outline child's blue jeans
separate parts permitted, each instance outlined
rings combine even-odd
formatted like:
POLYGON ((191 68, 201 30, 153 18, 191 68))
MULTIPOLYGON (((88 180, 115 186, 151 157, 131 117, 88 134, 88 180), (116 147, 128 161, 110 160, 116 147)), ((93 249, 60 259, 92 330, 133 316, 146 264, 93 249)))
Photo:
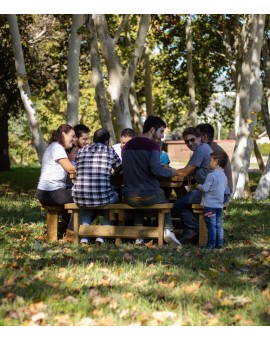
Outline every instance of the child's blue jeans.
POLYGON ((222 247, 223 245, 224 232, 222 222, 222 208, 218 208, 204 207, 203 209, 204 219, 206 223, 208 231, 208 243, 207 245, 212 248, 218 247, 222 247))

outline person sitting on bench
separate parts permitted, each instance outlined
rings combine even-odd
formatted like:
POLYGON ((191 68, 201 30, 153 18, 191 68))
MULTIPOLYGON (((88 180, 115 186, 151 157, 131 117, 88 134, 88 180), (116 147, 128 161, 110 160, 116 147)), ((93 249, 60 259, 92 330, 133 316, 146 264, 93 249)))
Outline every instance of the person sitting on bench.
MULTIPOLYGON (((86 146, 78 151, 76 162, 76 182, 73 187, 72 192, 74 202, 78 204, 82 209, 80 209, 80 225, 90 225, 93 218, 94 211, 90 209, 83 209, 83 207, 90 206, 103 206, 109 204, 118 202, 119 198, 117 192, 112 189, 110 181, 112 170, 119 173, 122 169, 122 163, 119 157, 116 153, 114 149, 109 147, 110 133, 105 129, 102 128, 95 131, 93 138, 93 144, 86 146)), ((105 210, 103 222, 103 225, 110 225, 109 212, 105 210)), ((104 238, 98 237, 96 243, 104 244, 104 238)), ((84 237, 79 241, 82 243, 87 243, 89 242, 88 238, 84 237)))

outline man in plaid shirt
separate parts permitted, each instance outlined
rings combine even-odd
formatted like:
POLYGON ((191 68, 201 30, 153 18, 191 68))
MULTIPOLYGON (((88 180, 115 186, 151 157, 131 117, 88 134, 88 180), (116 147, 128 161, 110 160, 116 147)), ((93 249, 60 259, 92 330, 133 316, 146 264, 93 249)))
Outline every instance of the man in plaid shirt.
MULTIPOLYGON (((82 207, 80 211, 80 225, 87 225, 91 224, 94 211, 89 209, 82 209, 86 206, 101 206, 117 202, 119 201, 118 194, 112 188, 110 182, 110 177, 113 169, 117 172, 122 171, 122 163, 119 157, 116 153, 114 149, 109 147, 110 133, 106 130, 101 128, 94 132, 93 144, 85 147, 79 150, 76 159, 76 182, 72 191, 72 195, 75 203, 82 207)), ((108 211, 104 213, 103 225, 109 225, 110 223, 108 211)), ((81 238, 80 243, 88 243, 88 238, 81 238)), ((103 238, 97 238, 95 242, 104 243, 103 238)))

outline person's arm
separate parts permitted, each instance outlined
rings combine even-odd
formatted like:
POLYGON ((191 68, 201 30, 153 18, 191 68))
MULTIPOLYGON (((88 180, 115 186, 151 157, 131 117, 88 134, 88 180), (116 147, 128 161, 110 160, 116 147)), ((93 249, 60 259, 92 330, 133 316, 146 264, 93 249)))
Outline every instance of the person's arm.
POLYGON ((74 165, 72 164, 68 158, 61 158, 63 159, 59 159, 58 162, 63 168, 63 169, 69 173, 76 173, 76 169, 74 165))
POLYGON ((185 177, 191 175, 195 173, 196 167, 189 164, 187 164, 184 168, 178 169, 176 170, 177 174, 176 175, 185 177))
POLYGON ((211 173, 207 175, 205 180, 204 184, 198 184, 197 186, 198 190, 199 190, 205 193, 209 191, 212 184, 213 184, 214 180, 214 179, 211 173))

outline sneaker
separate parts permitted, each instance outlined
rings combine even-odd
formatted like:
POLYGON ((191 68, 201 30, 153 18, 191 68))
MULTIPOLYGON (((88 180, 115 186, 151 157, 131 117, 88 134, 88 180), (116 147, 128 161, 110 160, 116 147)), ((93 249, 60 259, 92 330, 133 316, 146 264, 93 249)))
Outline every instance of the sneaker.
POLYGON ((135 244, 136 245, 144 245, 145 243, 144 239, 136 239, 135 244))
POLYGON ((95 243, 100 244, 100 245, 105 243, 105 240, 102 238, 96 238, 95 243))
POLYGON ((175 244, 179 246, 181 246, 181 244, 178 240, 173 232, 167 229, 165 229, 164 232, 164 239, 167 243, 172 244, 174 243, 175 244))
POLYGON ((84 237, 83 236, 80 240, 80 243, 83 244, 88 244, 89 242, 88 238, 84 237))
POLYGON ((190 232, 186 233, 187 234, 181 236, 180 241, 182 244, 191 243, 197 243, 199 235, 197 232, 190 232))
POLYGON ((205 246, 200 246, 200 249, 205 250, 212 250, 216 248, 209 245, 203 245, 205 246))

